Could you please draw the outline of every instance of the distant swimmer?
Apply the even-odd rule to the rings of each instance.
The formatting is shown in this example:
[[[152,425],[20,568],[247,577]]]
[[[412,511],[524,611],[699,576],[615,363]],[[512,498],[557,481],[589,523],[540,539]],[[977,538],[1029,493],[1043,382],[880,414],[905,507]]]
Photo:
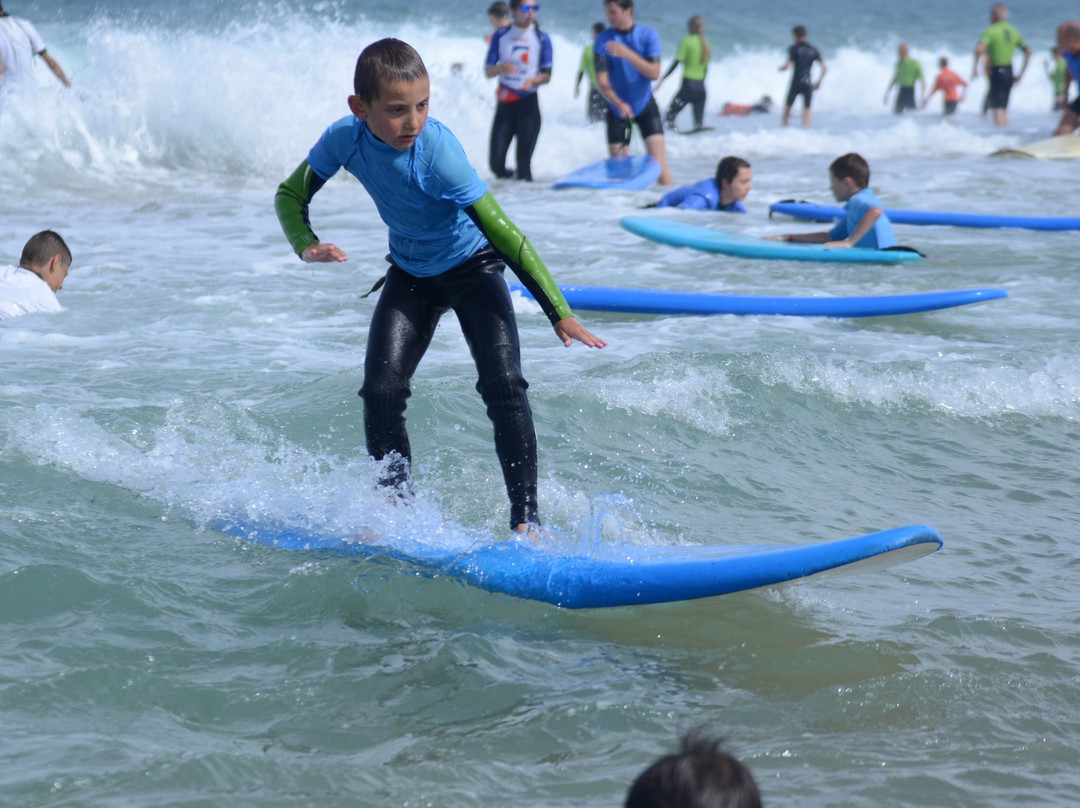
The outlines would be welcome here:
[[[1057,33],[1057,46],[1062,57],[1066,63],[1069,75],[1076,80],[1078,88],[1080,88],[1080,23],[1073,21],[1067,21],[1058,26]],[[1066,135],[1070,134],[1080,126],[1080,91],[1077,97],[1063,108],[1063,114],[1054,133],[1055,136]],[[1063,97],[1067,103],[1068,85],[1068,77],[1063,92]]]
[[[990,11],[991,25],[985,29],[975,49],[975,61],[971,78],[977,77],[979,62],[985,59],[989,72],[990,88],[987,98],[987,108],[993,112],[994,121],[997,126],[1007,126],[1009,122],[1007,110],[1012,86],[1020,82],[1029,63],[1032,51],[1017,29],[1007,22],[1008,10],[1004,4],[995,4]],[[1017,47],[1025,53],[1020,72],[1013,76],[1013,57]]]
[[[870,169],[865,159],[857,153],[848,153],[834,160],[829,169],[830,188],[836,200],[844,203],[845,216],[829,231],[768,236],[768,240],[808,243],[820,243],[828,247],[876,249],[887,249],[897,246],[891,223],[884,211],[880,201],[869,188]]]
[[[921,65],[918,61],[911,57],[909,47],[905,42],[898,46],[898,58],[894,71],[893,77],[885,92],[884,102],[887,103],[890,92],[894,86],[898,87],[894,108],[894,114],[901,114],[907,110],[913,110],[918,108],[915,92],[916,83],[920,88],[920,95],[925,103],[926,93],[925,82]]]
[[[744,116],[761,113],[768,113],[772,111],[773,101],[769,95],[764,95],[756,104],[738,104],[730,102],[725,103],[718,115],[723,116]]]
[[[654,87],[654,93],[681,62],[683,66],[682,84],[676,95],[672,100],[665,115],[664,121],[666,126],[676,130],[675,119],[685,106],[690,105],[692,109],[694,129],[699,131],[703,127],[706,98],[705,80],[711,55],[711,48],[704,35],[705,23],[702,17],[695,15],[688,20],[688,35],[682,39],[673,62]]]
[[[944,100],[943,115],[948,116],[954,114],[959,103],[963,101],[966,93],[967,82],[948,67],[948,57],[942,56],[939,60],[939,71],[929,95],[925,96],[922,102],[922,108],[926,107],[933,95],[941,90]]]
[[[24,246],[18,266],[0,266],[0,320],[9,319],[32,313],[58,312],[63,310],[56,296],[68,274],[72,258],[70,250],[62,237],[53,231],[47,229],[32,236]]]
[[[782,125],[787,127],[791,110],[797,98],[801,95],[803,99],[802,125],[807,126],[811,124],[811,103],[813,92],[820,89],[827,67],[818,50],[806,41],[807,33],[805,27],[800,25],[793,27],[794,44],[789,47],[787,61],[778,69],[782,72],[793,66],[792,77],[782,118]],[[820,63],[821,71],[815,83],[812,78],[812,66],[815,61]]]
[[[702,180],[692,185],[681,187],[667,193],[656,203],[655,208],[672,207],[696,210],[713,210],[736,213],[747,213],[743,203],[751,189],[753,176],[750,164],[744,159],[734,156],[725,156],[718,164],[715,177]]]
[[[586,115],[588,122],[595,123],[603,121],[606,113],[607,105],[597,86],[596,75],[596,64],[594,48],[595,38],[606,28],[603,23],[598,22],[593,24],[591,31],[591,39],[583,50],[580,64],[575,78],[574,93],[576,99],[579,95],[582,78],[588,77],[589,93],[586,106]]]
[[[553,50],[550,37],[539,29],[536,18],[540,5],[535,2],[527,3],[522,0],[510,0],[513,23],[494,32],[485,64],[485,75],[490,78],[498,76],[497,103],[491,130],[489,148],[489,165],[496,177],[532,181],[531,161],[541,127],[541,115],[537,89],[551,81]],[[506,168],[506,157],[512,140],[516,140],[514,173]]]
[[[46,46],[34,26],[27,20],[6,14],[0,2],[0,86],[8,86],[12,84],[32,81],[33,61],[34,56],[40,56],[60,82],[65,86],[71,86],[63,70],[57,61],[47,53]]]

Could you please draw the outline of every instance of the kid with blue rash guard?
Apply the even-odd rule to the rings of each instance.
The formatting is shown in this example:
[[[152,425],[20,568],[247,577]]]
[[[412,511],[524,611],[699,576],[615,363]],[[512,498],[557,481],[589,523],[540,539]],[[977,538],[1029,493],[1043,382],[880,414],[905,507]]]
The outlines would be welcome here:
[[[845,216],[829,231],[771,236],[767,239],[807,243],[821,243],[828,247],[856,247],[868,249],[890,249],[898,246],[889,220],[883,211],[881,203],[869,188],[870,170],[866,160],[856,153],[850,153],[837,158],[830,166],[830,188],[836,200],[845,203]]]
[[[719,162],[715,177],[703,180],[688,186],[684,186],[667,193],[654,206],[658,208],[669,207],[697,210],[717,210],[725,212],[747,213],[743,202],[752,188],[752,171],[749,163],[741,158],[728,155]]]
[[[428,116],[430,86],[426,68],[414,48],[399,40],[385,39],[369,46],[359,55],[349,107],[353,114],[330,125],[295,172],[279,186],[274,207],[291,248],[306,262],[345,262],[348,255],[334,244],[321,242],[311,229],[308,214],[310,199],[342,167],[355,176],[369,193],[389,230],[390,264],[369,328],[363,387],[365,437],[369,456],[385,463],[381,483],[407,496],[411,488],[411,453],[404,416],[411,378],[432,338],[440,316],[453,308],[478,370],[477,386],[494,426],[496,447],[511,507],[511,527],[532,535],[538,522],[536,437],[520,363],[520,347],[512,303],[502,272],[508,264],[547,314],[559,338],[569,347],[575,340],[600,349],[607,344],[579,324],[534,248],[499,207],[467,159],[460,143],[446,127]]]

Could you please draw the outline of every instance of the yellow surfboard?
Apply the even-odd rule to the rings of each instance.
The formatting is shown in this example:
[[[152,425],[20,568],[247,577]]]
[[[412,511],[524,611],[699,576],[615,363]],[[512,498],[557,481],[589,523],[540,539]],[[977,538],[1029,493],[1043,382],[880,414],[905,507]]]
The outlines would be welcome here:
[[[993,152],[991,156],[1005,156],[1050,159],[1065,159],[1080,158],[1080,136],[1074,135],[1064,135],[1034,142],[1012,149],[1003,149]]]

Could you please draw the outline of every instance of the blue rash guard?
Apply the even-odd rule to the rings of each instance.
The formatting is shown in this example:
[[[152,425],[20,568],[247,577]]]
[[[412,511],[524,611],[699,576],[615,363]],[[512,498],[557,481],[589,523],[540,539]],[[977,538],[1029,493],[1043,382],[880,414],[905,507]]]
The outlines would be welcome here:
[[[669,192],[660,199],[655,207],[675,207],[683,209],[704,210],[719,210],[724,212],[741,213],[746,213],[746,209],[741,201],[735,200],[726,206],[720,207],[720,190],[715,178],[709,178],[688,186],[684,186]]]
[[[835,241],[844,240],[855,230],[865,214],[873,207],[882,208],[882,204],[869,188],[864,188],[849,198],[845,205],[845,216],[829,232],[829,239]],[[852,246],[869,249],[883,249],[898,246],[889,218],[883,212],[869,232]]]
[[[660,39],[657,30],[636,23],[629,31],[619,31],[610,27],[598,34],[594,41],[594,50],[597,72],[608,72],[611,86],[619,98],[630,106],[635,117],[641,113],[652,98],[652,81],[640,73],[627,59],[606,55],[605,46],[610,41],[622,43],[648,61],[659,62],[661,58]],[[613,112],[618,111],[608,102]]]
[[[1080,85],[1080,52],[1076,53],[1072,53],[1064,50],[1060,52],[1066,64],[1069,74],[1072,75],[1079,87]],[[1075,106],[1080,100],[1079,94],[1073,103],[1073,111],[1076,112]]]
[[[421,277],[438,275],[462,263],[488,242],[464,210],[485,195],[487,187],[470,164],[461,145],[449,129],[431,117],[412,148],[401,151],[377,139],[368,129],[366,122],[349,115],[330,125],[308,154],[308,164],[317,176],[325,182],[342,167],[358,179],[373,199],[382,219],[389,226],[389,247],[393,262],[411,274]]]

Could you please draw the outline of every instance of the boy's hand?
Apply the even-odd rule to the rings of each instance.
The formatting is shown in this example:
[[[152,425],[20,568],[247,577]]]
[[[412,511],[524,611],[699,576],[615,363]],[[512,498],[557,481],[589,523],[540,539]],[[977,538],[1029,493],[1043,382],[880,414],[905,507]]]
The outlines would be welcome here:
[[[318,243],[307,247],[302,251],[300,256],[302,260],[309,263],[318,262],[343,262],[348,260],[347,254],[341,249],[330,243]]]
[[[569,317],[559,320],[554,326],[555,332],[563,342],[565,347],[570,347],[575,339],[589,347],[602,348],[608,345],[606,341],[595,336],[586,329],[573,317]]]
[[[827,241],[822,245],[826,248],[850,248],[854,245],[850,241],[844,240],[838,241]]]

